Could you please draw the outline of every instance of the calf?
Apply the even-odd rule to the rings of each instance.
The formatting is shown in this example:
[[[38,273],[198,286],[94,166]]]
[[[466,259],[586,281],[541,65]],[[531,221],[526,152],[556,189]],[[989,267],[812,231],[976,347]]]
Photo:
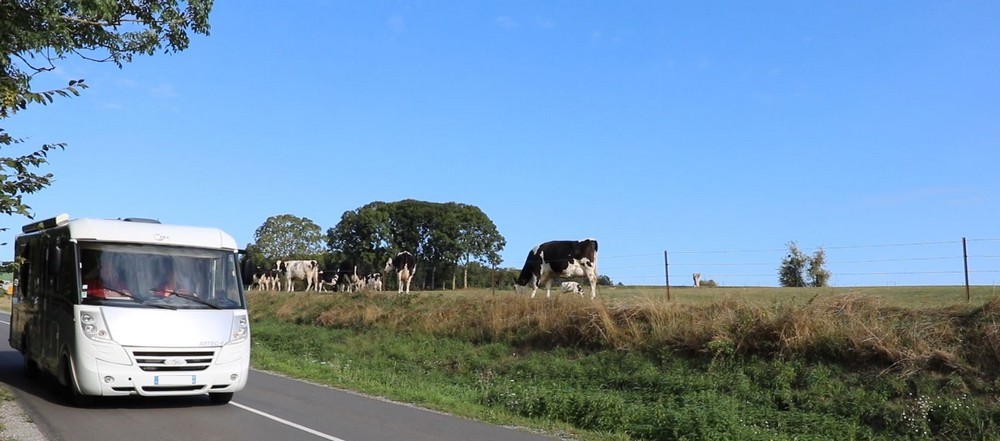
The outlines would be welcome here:
[[[298,279],[306,281],[306,285],[305,291],[308,291],[315,286],[318,290],[318,277],[319,273],[318,262],[315,260],[295,260],[285,261],[279,260],[276,264],[276,270],[284,274],[287,285],[287,292],[294,291],[294,281]]]
[[[364,279],[357,274],[357,265],[344,262],[340,265],[337,273],[339,276],[336,283],[337,290],[343,292],[353,292],[359,289],[364,280]]]
[[[398,253],[395,257],[388,259],[383,272],[389,272],[394,270],[397,272],[398,286],[398,293],[403,293],[405,288],[405,293],[410,293],[410,284],[415,274],[416,264],[416,260],[414,256],[406,250]]]
[[[546,298],[550,297],[550,291],[553,278],[557,277],[561,278],[586,277],[590,284],[591,292],[591,299],[596,298],[598,244],[596,239],[585,239],[576,241],[552,241],[539,244],[529,252],[520,274],[514,283],[517,294],[525,293],[528,284],[532,283],[533,290],[530,297],[534,298],[540,283],[546,285]]]
[[[578,282],[574,281],[565,281],[561,283],[561,291],[564,293],[578,293],[583,298],[583,291],[581,286]]]
[[[337,284],[339,277],[338,271],[332,270],[325,270],[319,272],[319,279],[318,283],[319,287],[318,291],[322,292],[325,291],[325,287],[328,286],[332,287],[335,292],[337,288]]]
[[[250,286],[250,290],[265,290],[269,291],[274,290],[280,290],[280,278],[276,269],[263,269],[259,268],[252,274],[252,283]]]
[[[252,281],[250,285],[248,290],[263,290],[265,282],[266,273],[259,268],[253,272],[252,277]]]
[[[381,273],[371,273],[365,277],[365,287],[370,290],[375,291],[382,291],[382,282]]]

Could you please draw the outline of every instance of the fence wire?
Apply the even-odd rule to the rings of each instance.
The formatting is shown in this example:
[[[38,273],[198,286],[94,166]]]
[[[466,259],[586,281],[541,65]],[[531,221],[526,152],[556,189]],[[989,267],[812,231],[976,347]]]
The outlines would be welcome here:
[[[824,268],[831,273],[829,286],[963,285],[967,276],[971,285],[996,285],[1000,278],[1000,238],[975,239],[969,238],[964,240],[827,246],[799,250],[810,258],[821,248],[825,256]],[[774,249],[719,250],[666,250],[670,261],[665,261],[663,252],[657,252],[623,255],[601,255],[599,271],[603,274],[612,274],[612,282],[628,285],[663,285],[668,271],[671,285],[693,285],[693,273],[700,273],[701,281],[713,281],[722,286],[777,286],[779,269],[788,252],[788,248]]]

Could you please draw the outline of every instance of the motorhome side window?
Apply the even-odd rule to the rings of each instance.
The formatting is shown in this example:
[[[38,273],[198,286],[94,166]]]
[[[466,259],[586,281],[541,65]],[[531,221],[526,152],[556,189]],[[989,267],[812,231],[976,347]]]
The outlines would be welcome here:
[[[19,244],[18,251],[18,273],[17,294],[21,299],[26,299],[30,298],[33,291],[30,289],[31,271],[31,251],[32,247],[27,243]]]

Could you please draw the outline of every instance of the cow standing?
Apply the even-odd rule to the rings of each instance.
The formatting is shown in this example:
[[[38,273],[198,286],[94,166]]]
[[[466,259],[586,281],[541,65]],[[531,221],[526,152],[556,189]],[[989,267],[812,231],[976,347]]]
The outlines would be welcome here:
[[[280,273],[284,273],[287,286],[287,292],[294,291],[294,280],[305,280],[307,285],[304,291],[308,291],[315,286],[318,291],[319,287],[319,268],[317,260],[293,260],[285,261],[279,260],[276,264],[276,270]]]
[[[259,268],[253,272],[252,279],[252,283],[249,289],[265,291],[280,290],[280,277],[277,270],[273,269],[265,269]]]
[[[398,287],[398,293],[403,293],[405,288],[405,293],[410,293],[410,284],[415,274],[416,264],[416,260],[414,256],[406,250],[398,253],[395,257],[388,259],[383,272],[397,271]]]
[[[360,289],[362,284],[363,284],[364,278],[358,275],[358,266],[349,262],[344,262],[339,265],[337,272],[339,276],[336,282],[336,290],[342,292],[353,292]]]
[[[365,277],[365,287],[370,290],[375,291],[382,291],[382,285],[383,287],[381,273],[372,273]]]
[[[586,277],[590,284],[591,292],[591,299],[596,299],[598,242],[594,239],[584,239],[576,241],[554,241],[546,242],[536,246],[529,252],[521,272],[515,282],[516,293],[521,294],[525,292],[529,283],[532,283],[531,298],[534,298],[540,284],[546,284],[546,298],[550,297],[550,291],[553,278]]]

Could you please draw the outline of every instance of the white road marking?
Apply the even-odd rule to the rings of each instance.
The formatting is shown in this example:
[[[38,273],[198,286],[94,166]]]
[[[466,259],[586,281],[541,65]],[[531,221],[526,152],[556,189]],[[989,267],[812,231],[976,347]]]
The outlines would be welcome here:
[[[292,422],[253,408],[233,402],[230,402],[230,404],[245,410],[259,415],[290,427],[298,429],[330,441],[345,441],[345,440],[309,428]]]
[[[245,410],[259,415],[285,425],[311,434],[330,441],[345,441],[345,440],[318,431],[292,422],[253,408],[234,402],[230,402],[230,404]],[[9,325],[11,323],[0,320],[0,323]]]

